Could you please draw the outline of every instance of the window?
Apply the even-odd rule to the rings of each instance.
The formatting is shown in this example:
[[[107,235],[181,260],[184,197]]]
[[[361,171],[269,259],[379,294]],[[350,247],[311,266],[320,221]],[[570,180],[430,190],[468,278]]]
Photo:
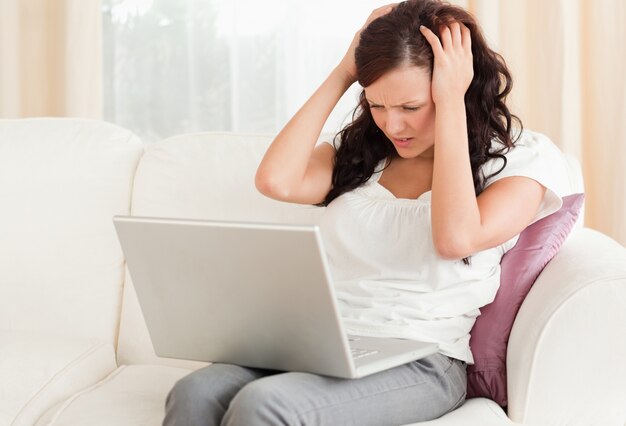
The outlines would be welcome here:
[[[104,79],[105,119],[131,129],[147,141],[153,141],[177,134],[200,131],[228,131],[258,133],[276,133],[314,91],[343,56],[353,36],[372,10],[386,2],[382,0],[263,0],[103,0]],[[360,88],[355,84],[342,99],[326,125],[324,132],[336,132],[355,106]]]

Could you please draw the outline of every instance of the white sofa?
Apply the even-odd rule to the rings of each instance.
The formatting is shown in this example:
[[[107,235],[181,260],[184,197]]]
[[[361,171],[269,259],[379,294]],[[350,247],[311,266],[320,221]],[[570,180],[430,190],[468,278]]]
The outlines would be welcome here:
[[[111,219],[115,214],[300,223],[316,222],[322,210],[314,207],[289,205],[265,199],[255,191],[252,177],[271,136],[212,133],[185,135],[146,145],[127,130],[102,122],[83,119],[44,119],[0,120],[0,426],[47,425],[160,425],[165,396],[176,380],[203,364],[155,357]],[[544,269],[517,316],[508,347],[508,415],[491,400],[469,399],[461,408],[441,418],[421,425],[588,425],[626,425],[626,249],[608,237],[581,225],[575,230],[555,258]],[[582,191],[580,172],[572,167],[572,190]]]

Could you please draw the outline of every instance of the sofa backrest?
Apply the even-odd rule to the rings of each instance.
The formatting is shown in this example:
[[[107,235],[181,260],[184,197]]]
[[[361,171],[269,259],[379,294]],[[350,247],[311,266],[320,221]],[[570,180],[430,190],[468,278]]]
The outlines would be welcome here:
[[[39,118],[0,121],[0,329],[37,331],[61,335],[95,338],[114,343],[117,336],[124,270],[124,261],[111,220],[114,214],[128,214],[134,173],[143,151],[142,142],[129,131],[104,122],[82,119]]]
[[[271,142],[272,136],[219,133],[202,133],[174,137],[158,142],[148,147],[138,167],[135,179],[132,202],[132,215],[144,216],[285,223],[316,223],[323,209],[311,206],[302,206],[274,201],[259,194],[254,185],[254,176],[258,165],[265,151]],[[118,362],[123,364],[146,363],[158,363],[170,365],[195,367],[202,364],[156,358],[138,303],[131,279],[127,275],[125,287],[118,348]]]

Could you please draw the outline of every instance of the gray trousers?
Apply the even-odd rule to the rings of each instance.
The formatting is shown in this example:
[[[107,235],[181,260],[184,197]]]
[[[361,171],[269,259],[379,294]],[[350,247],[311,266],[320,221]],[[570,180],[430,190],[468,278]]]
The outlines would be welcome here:
[[[164,426],[222,425],[226,426],[299,425],[352,425],[367,426],[398,425],[434,419],[460,406],[465,401],[466,387],[466,364],[437,353],[417,361],[360,379],[351,380],[334,378],[307,373],[270,371],[225,364],[214,364],[194,372],[178,381],[167,397]]]

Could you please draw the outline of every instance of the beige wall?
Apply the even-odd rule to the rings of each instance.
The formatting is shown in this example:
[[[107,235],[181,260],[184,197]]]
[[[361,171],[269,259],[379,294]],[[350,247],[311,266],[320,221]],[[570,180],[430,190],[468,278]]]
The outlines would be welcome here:
[[[101,54],[101,17],[100,0],[0,0],[0,117],[49,116],[80,116],[100,118],[102,113]]]
[[[589,202],[593,207],[587,210],[589,225],[610,235],[626,245],[626,25],[626,1],[597,0],[604,7],[598,7],[595,1],[584,1],[581,11],[582,33],[582,100],[581,116],[583,145],[582,150],[583,163],[586,179],[586,188]]]
[[[513,73],[514,87],[510,101],[511,107],[527,127],[546,134],[564,151],[573,155],[581,161],[586,184],[586,225],[604,232],[626,245],[626,25],[626,3],[622,0],[468,0],[468,6],[477,16],[494,47],[504,56]]]

